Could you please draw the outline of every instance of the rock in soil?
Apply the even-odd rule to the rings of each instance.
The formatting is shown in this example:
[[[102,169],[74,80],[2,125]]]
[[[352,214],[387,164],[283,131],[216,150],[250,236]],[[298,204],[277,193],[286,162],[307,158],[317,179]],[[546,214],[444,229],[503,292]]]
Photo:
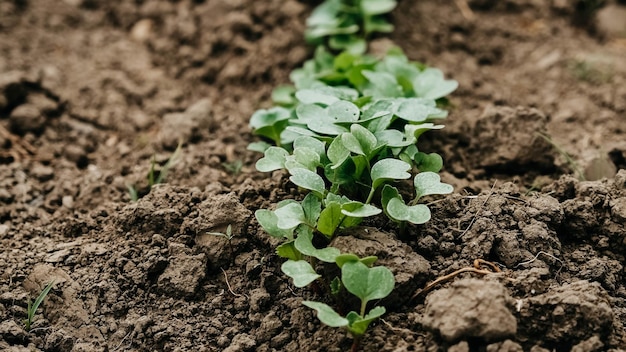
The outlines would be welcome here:
[[[435,331],[447,342],[455,342],[462,339],[477,338],[489,342],[499,341],[515,335],[517,331],[517,322],[511,310],[512,300],[504,286],[496,282],[492,282],[476,279],[463,279],[452,284],[450,288],[440,289],[430,294],[426,300],[426,310],[422,322],[426,327]]]

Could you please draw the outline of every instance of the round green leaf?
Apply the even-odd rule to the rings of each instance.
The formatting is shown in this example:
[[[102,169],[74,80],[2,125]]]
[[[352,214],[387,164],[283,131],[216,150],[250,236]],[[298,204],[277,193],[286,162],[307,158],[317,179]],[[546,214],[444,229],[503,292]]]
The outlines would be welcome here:
[[[291,202],[275,210],[274,212],[278,219],[277,222],[277,227],[281,229],[292,229],[299,225],[299,224],[306,223],[306,219],[303,208],[299,203],[295,202]]]
[[[325,183],[321,176],[320,176],[315,172],[302,168],[296,168],[288,171],[291,173],[290,180],[292,182],[298,186],[318,193],[318,196],[323,197],[325,190]]]
[[[372,188],[375,189],[387,179],[407,179],[411,177],[410,173],[406,172],[411,169],[411,165],[403,161],[396,159],[390,158],[382,159],[372,166],[371,172],[372,184]]]
[[[388,268],[381,266],[370,268],[361,262],[358,261],[354,262],[347,262],[342,265],[342,282],[348,291],[358,297],[365,302],[377,299],[382,299],[391,293],[395,285],[395,279],[393,274]]]
[[[388,215],[394,220],[399,221],[406,221],[410,222],[414,224],[421,224],[425,223],[430,220],[431,216],[431,212],[427,206],[423,204],[419,204],[412,206],[408,206],[399,198],[391,198],[387,204],[386,210]]]
[[[440,182],[440,177],[437,173],[431,172],[421,172],[415,176],[414,183],[415,188],[416,192],[416,199],[420,198],[427,195],[438,194],[448,194],[452,193],[454,189],[451,185],[444,183]]]
[[[303,301],[302,304],[317,311],[318,319],[324,324],[331,327],[341,327],[349,325],[349,321],[343,317],[342,317],[329,306],[325,304],[320,302],[310,301]]]
[[[294,286],[301,288],[306,286],[321,276],[315,272],[315,271],[307,261],[301,260],[297,261],[289,260],[281,265],[281,270],[288,276],[293,279]]]
[[[347,101],[340,100],[334,103],[328,107],[327,114],[338,121],[345,122],[351,122],[359,120],[360,111],[358,107],[352,103]]]
[[[289,154],[285,149],[278,147],[269,147],[264,153],[264,157],[258,160],[256,164],[257,170],[263,172],[268,172],[284,168],[284,165],[286,158]]]

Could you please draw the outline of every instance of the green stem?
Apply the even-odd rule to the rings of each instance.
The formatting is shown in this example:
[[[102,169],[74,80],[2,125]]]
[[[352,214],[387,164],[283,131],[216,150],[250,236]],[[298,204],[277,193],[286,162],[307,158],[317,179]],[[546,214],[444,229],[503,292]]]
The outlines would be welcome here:
[[[367,302],[368,301],[362,300],[361,305],[360,315],[362,319],[365,315],[365,313]]]
[[[375,188],[372,187],[370,192],[365,203],[365,204],[369,204],[371,201],[373,197],[375,192]]]

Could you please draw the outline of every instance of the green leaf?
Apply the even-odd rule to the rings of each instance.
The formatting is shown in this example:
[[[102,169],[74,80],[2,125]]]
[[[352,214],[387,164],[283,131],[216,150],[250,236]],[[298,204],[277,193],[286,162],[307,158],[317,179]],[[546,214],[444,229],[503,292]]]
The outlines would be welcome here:
[[[287,156],[290,155],[288,151],[282,148],[278,147],[269,147],[264,153],[264,157],[260,159],[256,162],[256,167],[258,171],[264,172],[268,172],[284,168],[284,164]]]
[[[338,97],[327,92],[317,89],[304,89],[296,92],[295,95],[300,102],[304,104],[317,104],[330,105],[340,100]]]
[[[441,129],[445,126],[441,125],[436,125],[432,123],[423,123],[421,124],[415,124],[406,125],[405,128],[405,135],[406,133],[408,139],[408,136],[413,137],[417,139],[425,132],[431,130]]]
[[[274,213],[278,219],[277,223],[277,227],[285,230],[294,228],[303,223],[306,223],[306,218],[302,207],[298,202],[293,201],[275,210]]]
[[[320,199],[310,192],[302,201],[301,205],[304,211],[305,217],[308,225],[314,228],[316,224],[321,212],[321,203]]]
[[[344,217],[341,211],[341,205],[336,202],[329,202],[326,206],[322,211],[319,218],[317,226],[318,231],[330,238],[332,237],[337,228],[341,223]]]
[[[351,126],[351,133],[358,141],[361,147],[365,154],[368,158],[372,158],[372,153],[376,148],[378,144],[378,141],[375,135],[366,128],[357,124]]]
[[[433,153],[427,154],[422,152],[418,152],[415,156],[414,159],[418,169],[422,172],[428,172],[428,171],[437,173],[442,169],[443,165],[443,160],[441,156],[437,153]]]
[[[277,255],[283,258],[289,259],[295,261],[301,260],[302,258],[302,254],[295,248],[294,241],[290,241],[282,244],[277,247],[276,250]]]
[[[322,118],[315,120],[307,122],[307,127],[311,130],[315,132],[327,135],[335,136],[348,131],[345,127],[335,124],[335,120],[334,120],[329,117],[325,117],[327,118]]]
[[[375,189],[382,184],[385,180],[392,179],[396,180],[401,179],[407,179],[411,177],[411,174],[407,172],[411,169],[411,165],[403,161],[396,159],[390,158],[382,159],[372,166],[371,172],[372,184],[372,189]]]
[[[322,276],[318,275],[315,271],[307,261],[301,260],[296,261],[289,260],[281,265],[281,270],[288,276],[293,279],[294,286],[301,288],[306,286]]]
[[[385,72],[377,72],[365,70],[361,73],[368,79],[369,83],[363,91],[364,95],[372,96],[376,99],[385,98],[395,98],[403,96],[403,92],[401,87],[394,76]]]
[[[247,149],[249,150],[258,152],[263,153],[271,146],[269,143],[262,141],[258,141],[260,142],[253,142],[248,145]]]
[[[347,216],[358,218],[361,218],[373,216],[380,214],[383,211],[372,205],[368,204],[364,204],[360,202],[354,201],[349,203],[343,204],[342,207],[341,213]]]
[[[291,116],[290,110],[280,107],[275,107],[268,110],[259,110],[254,113],[250,119],[250,126],[254,129],[256,134],[269,138],[279,145],[281,141],[280,137],[281,133],[287,125],[288,121],[287,121]]]
[[[321,118],[328,119],[328,115],[325,109],[315,104],[301,104],[296,107],[296,115],[298,118],[298,122],[307,123]]]
[[[330,288],[332,296],[333,295],[338,295],[340,291],[342,286],[339,277],[335,277],[330,283]]]
[[[285,168],[291,172],[292,169],[299,168],[303,168],[315,172],[317,168],[320,164],[320,155],[316,151],[306,147],[294,148],[293,155],[287,156],[284,164]]]
[[[350,151],[344,145],[341,138],[335,138],[330,144],[327,152],[327,156],[329,160],[333,163],[333,168],[337,168],[346,161],[350,155]]]
[[[271,96],[274,103],[280,105],[287,106],[292,106],[295,102],[294,94],[296,89],[292,86],[279,86],[273,90]]]
[[[368,314],[364,317],[357,316],[354,320],[350,322],[348,329],[352,334],[356,336],[360,336],[364,334],[371,322],[372,322],[384,314],[385,314],[386,310],[383,306],[378,306],[370,310]],[[350,318],[347,319],[350,321]]]
[[[278,227],[278,218],[274,212],[266,209],[260,209],[255,212],[255,216],[258,222],[267,233],[273,237],[280,238],[293,239],[293,229],[282,229]]]
[[[389,129],[391,130],[387,130],[376,132],[375,136],[379,142],[386,145],[390,147],[405,147],[416,143],[417,139],[411,136],[405,139],[406,136],[407,135],[397,130]]]
[[[427,195],[440,194],[448,194],[452,193],[454,189],[451,185],[444,183],[440,182],[440,177],[437,173],[431,172],[421,172],[415,176],[414,183],[415,188],[416,192],[416,199],[420,198]]]
[[[418,76],[413,81],[414,90],[417,96],[429,99],[439,99],[453,92],[458,86],[458,82],[451,80],[445,80],[443,73],[441,70],[433,68],[427,68]]]
[[[407,206],[402,199],[398,198],[391,198],[386,207],[386,211],[389,216],[394,220],[399,221],[406,221],[410,222],[414,224],[421,224],[425,223],[429,221],[431,217],[431,213],[428,207],[423,204],[419,204],[411,206]]]
[[[300,136],[294,140],[293,146],[294,150],[300,148],[308,148],[315,151],[319,155],[321,160],[326,153],[325,150],[325,144],[324,142],[310,136]]]
[[[323,198],[325,191],[325,183],[322,177],[315,172],[302,168],[296,168],[289,170],[290,174],[291,172],[290,181],[300,187],[316,192],[318,197]]]
[[[397,4],[395,0],[361,0],[360,2],[361,12],[365,14],[370,16],[375,15],[385,14],[389,12],[395,8]]]
[[[435,106],[433,101],[417,98],[409,98],[401,100],[394,110],[395,115],[407,121],[414,122],[423,122],[428,120],[428,119],[440,116],[444,112]]]
[[[342,268],[343,266],[346,262],[355,261],[359,261],[369,267],[370,266],[378,259],[376,256],[370,256],[362,258],[359,258],[357,255],[349,253],[345,253],[336,257],[335,261],[339,268]]]
[[[349,122],[358,121],[360,114],[360,110],[357,106],[350,102],[341,100],[334,103],[328,107],[327,114],[333,118],[337,121],[345,122]]]
[[[348,291],[361,299],[364,304],[372,300],[381,299],[389,295],[395,286],[395,279],[393,274],[388,268],[381,266],[370,268],[358,260],[357,262],[350,261],[343,264],[342,269],[342,282]]]
[[[348,325],[349,321],[343,317],[342,317],[329,306],[325,304],[320,302],[310,301],[303,301],[303,305],[304,305],[317,311],[317,315],[319,320],[324,324],[331,327],[342,327]]]
[[[312,243],[313,235],[311,231],[304,231],[298,235],[295,241],[295,246],[299,251],[305,255],[311,256],[316,258],[324,262],[332,263],[335,262],[335,258],[341,253],[340,250],[334,247],[326,247],[322,249],[316,249]]]

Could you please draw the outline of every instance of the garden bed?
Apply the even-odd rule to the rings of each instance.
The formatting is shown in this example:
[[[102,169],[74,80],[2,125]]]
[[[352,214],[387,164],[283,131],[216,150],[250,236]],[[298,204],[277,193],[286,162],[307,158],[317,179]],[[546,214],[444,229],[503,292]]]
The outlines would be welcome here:
[[[314,53],[301,38],[313,5],[295,0],[242,1],[13,1],[0,3],[0,301],[0,351],[86,351],[345,351],[353,344],[345,331],[323,326],[302,300],[322,299],[316,290],[296,288],[280,269],[282,261],[275,253],[276,241],[263,231],[252,214],[285,199],[303,196],[283,172],[259,173],[253,165],[260,155],[245,148],[256,139],[247,124],[254,110],[271,106],[270,92]],[[388,312],[371,326],[361,343],[364,351],[480,350],[595,351],[626,348],[626,253],[626,39],[624,6],[610,2],[597,12],[585,12],[584,1],[469,0],[469,10],[452,2],[402,0],[391,15],[394,33],[374,40],[373,51],[399,45],[409,58],[439,68],[460,85],[451,96],[446,128],[423,135],[419,148],[443,155],[442,180],[454,186],[455,193],[432,201],[432,220],[424,225],[411,225],[402,236],[396,225],[382,217],[365,223],[352,237],[339,237],[337,245],[361,255],[375,255],[396,274],[396,291],[383,301]],[[149,191],[145,177],[154,162],[163,166],[183,139],[180,155],[164,183]],[[28,300],[35,298],[51,279],[56,282],[40,309],[30,333],[24,329]],[[466,271],[431,287],[432,281],[459,270]],[[127,186],[132,185],[142,198],[132,203]],[[231,225],[233,239],[208,234],[225,231]],[[483,265],[473,266],[477,259],[497,264],[497,269]]]

